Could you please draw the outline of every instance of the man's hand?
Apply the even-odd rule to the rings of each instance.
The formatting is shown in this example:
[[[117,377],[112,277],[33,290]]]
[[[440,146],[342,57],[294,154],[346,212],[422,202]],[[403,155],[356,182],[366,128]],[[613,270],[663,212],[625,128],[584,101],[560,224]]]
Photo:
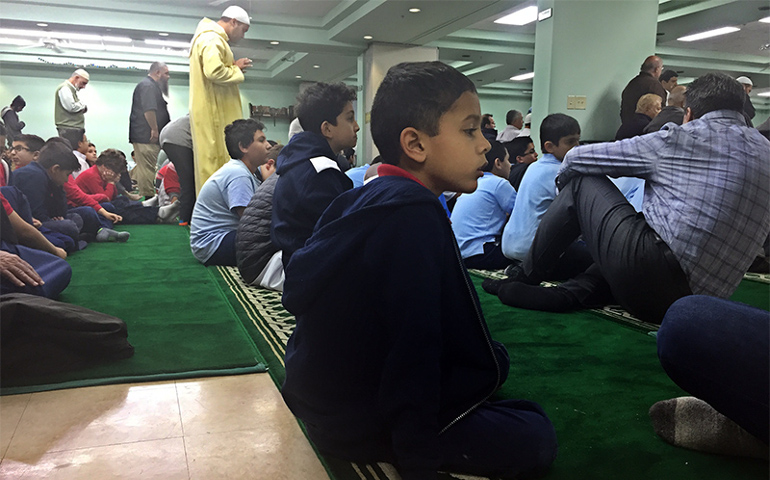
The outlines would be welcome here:
[[[56,221],[60,221],[64,220],[64,218],[60,216],[55,216],[57,217],[53,217],[52,220]]]
[[[5,278],[18,287],[22,287],[26,285],[35,286],[39,286],[45,283],[31,265],[16,255],[5,251],[0,250],[0,276]]]
[[[151,129],[150,142],[151,143],[158,143],[159,139],[159,133],[157,129],[153,129],[152,131]]]
[[[248,68],[252,66],[252,60],[247,58],[240,58],[234,62],[236,66],[237,66],[243,71]]]
[[[42,227],[42,222],[35,218],[32,219],[32,224],[34,227],[40,229],[38,228]]]

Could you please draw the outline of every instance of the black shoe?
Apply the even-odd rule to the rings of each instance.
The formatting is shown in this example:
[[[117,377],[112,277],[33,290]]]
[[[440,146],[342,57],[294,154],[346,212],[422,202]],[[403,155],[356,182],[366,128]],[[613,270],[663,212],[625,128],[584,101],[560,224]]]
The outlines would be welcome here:
[[[505,284],[510,282],[515,281],[508,278],[502,279],[485,279],[482,283],[482,289],[486,292],[493,295],[497,296],[501,287]]]
[[[497,280],[491,279],[487,279],[482,282],[482,287],[486,292],[497,296],[501,287],[506,284],[513,282],[518,282],[530,285],[538,285],[539,283],[529,278],[524,272],[519,263],[515,265],[511,265],[505,269],[505,273],[509,276],[506,278]]]

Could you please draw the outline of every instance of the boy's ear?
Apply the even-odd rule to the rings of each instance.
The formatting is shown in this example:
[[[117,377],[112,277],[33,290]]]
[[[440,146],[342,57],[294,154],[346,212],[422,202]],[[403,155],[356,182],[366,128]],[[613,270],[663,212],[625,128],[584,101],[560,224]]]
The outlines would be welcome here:
[[[242,143],[239,142],[238,147],[239,145],[239,148],[242,153],[246,153],[248,150],[248,148],[244,148],[242,144]]]
[[[36,151],[32,153],[33,157],[33,161],[37,161],[39,156],[40,151]]]
[[[332,137],[332,129],[333,125],[328,121],[325,120],[321,125],[320,129],[323,136],[327,139],[331,139]]]
[[[558,146],[551,141],[546,141],[543,146],[545,151],[548,153],[552,153],[552,149],[553,150]]]
[[[401,149],[407,157],[419,163],[423,163],[426,159],[427,155],[423,139],[424,134],[413,127],[407,127],[401,131],[400,138]]]
[[[683,119],[683,124],[685,124],[693,120],[692,116],[692,112],[691,108],[688,107],[685,109],[685,113]]]

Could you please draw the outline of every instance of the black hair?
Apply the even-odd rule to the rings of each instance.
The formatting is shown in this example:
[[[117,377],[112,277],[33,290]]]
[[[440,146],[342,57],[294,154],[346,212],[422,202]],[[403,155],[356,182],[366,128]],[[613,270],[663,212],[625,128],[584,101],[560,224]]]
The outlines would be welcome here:
[[[674,70],[670,69],[665,69],[662,73],[659,78],[659,81],[664,82],[668,82],[673,78],[678,78],[679,75]]]
[[[17,95],[12,101],[10,106],[13,107],[22,107],[22,108],[26,106],[26,101],[19,95]]]
[[[33,152],[40,151],[44,144],[45,144],[45,140],[40,137],[36,135],[30,134],[23,134],[13,140],[18,141],[24,143],[29,150]]]
[[[78,171],[80,168],[80,163],[70,147],[69,142],[59,137],[53,137],[47,141],[41,149],[38,159],[38,163],[47,170],[55,165],[59,165],[62,170],[73,171]]]
[[[542,122],[540,128],[540,133],[541,147],[544,153],[546,152],[545,147],[545,142],[550,141],[555,145],[559,144],[560,139],[567,136],[581,133],[580,126],[577,120],[567,115],[559,113],[555,113],[547,116]]]
[[[60,133],[60,137],[68,141],[72,150],[77,150],[80,142],[82,142],[83,138],[85,134],[85,129],[81,128],[77,128],[73,129],[66,129]]]
[[[337,126],[337,117],[341,114],[347,103],[353,101],[357,98],[355,89],[342,83],[327,84],[319,81],[309,86],[297,96],[297,104],[295,108],[295,112],[304,131],[309,131],[321,134],[321,126],[325,120],[333,125]]]
[[[511,159],[511,163],[516,163],[516,158],[524,155],[529,145],[533,143],[533,140],[528,136],[520,136],[522,137],[517,137],[510,141],[504,144],[510,155]]]
[[[124,153],[114,148],[110,148],[103,151],[98,157],[95,163],[97,165],[102,165],[116,173],[121,173],[127,169],[127,161]]]
[[[523,117],[522,113],[516,110],[509,110],[506,115],[506,122],[508,125],[512,125],[515,120],[520,117]]]
[[[439,132],[439,121],[442,115],[449,111],[460,96],[466,92],[476,93],[475,84],[464,75],[454,68],[438,61],[424,62],[401,63],[390,68],[377,91],[371,111],[371,132],[373,140],[379,151],[384,163],[398,165],[401,155],[400,135],[405,128],[412,127],[431,136],[436,136]]]
[[[690,108],[692,112],[692,118],[698,118],[712,111],[723,110],[743,111],[744,97],[745,93],[741,84],[724,73],[708,73],[699,77],[688,85],[685,95],[685,108]]]
[[[241,147],[246,148],[253,143],[255,132],[259,130],[265,131],[265,125],[253,118],[236,120],[231,124],[225,127],[225,141],[229,155],[234,159],[240,159],[244,156]]]
[[[499,142],[493,139],[490,143],[491,147],[489,151],[485,154],[486,156],[487,163],[483,168],[482,166],[482,171],[488,172],[491,171],[494,166],[496,158],[502,161],[505,159],[507,152],[506,148]]]
[[[491,122],[493,115],[491,114],[483,114],[481,118],[481,121],[480,128],[484,129],[485,128],[491,128]]]

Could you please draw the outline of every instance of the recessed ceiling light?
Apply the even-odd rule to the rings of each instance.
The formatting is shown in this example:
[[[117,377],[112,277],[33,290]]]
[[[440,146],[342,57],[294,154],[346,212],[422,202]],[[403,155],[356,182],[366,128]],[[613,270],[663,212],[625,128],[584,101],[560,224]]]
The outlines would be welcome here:
[[[363,38],[366,40],[371,40],[374,38],[370,35],[365,35]]]
[[[157,35],[164,37],[168,37],[169,35],[169,33],[161,32]]]
[[[36,25],[40,27],[46,27],[49,25],[46,23],[37,23]]]
[[[281,43],[278,41],[271,41],[270,44],[273,45],[278,45]]]
[[[520,26],[537,21],[538,7],[534,6],[530,6],[514,12],[508,15],[502,17],[494,21],[494,23]]]
[[[410,8],[409,11],[411,13],[417,13],[421,12],[421,9],[419,8]]]
[[[770,23],[770,15],[769,17],[765,17],[759,20],[759,22],[766,23]]]
[[[313,65],[313,68],[318,69],[321,67],[318,65]]]
[[[707,31],[695,34],[684,36],[677,39],[679,41],[690,42],[704,39],[722,35],[739,31],[740,29],[736,27],[724,27],[716,29]]]
[[[301,75],[297,75],[296,74],[295,78],[299,79],[303,77]]]
[[[770,91],[767,91],[759,93],[756,95],[763,97],[770,97]]]
[[[534,72],[530,72],[530,73],[523,74],[515,76],[510,78],[510,80],[517,81],[523,81],[531,79],[535,76]]]

